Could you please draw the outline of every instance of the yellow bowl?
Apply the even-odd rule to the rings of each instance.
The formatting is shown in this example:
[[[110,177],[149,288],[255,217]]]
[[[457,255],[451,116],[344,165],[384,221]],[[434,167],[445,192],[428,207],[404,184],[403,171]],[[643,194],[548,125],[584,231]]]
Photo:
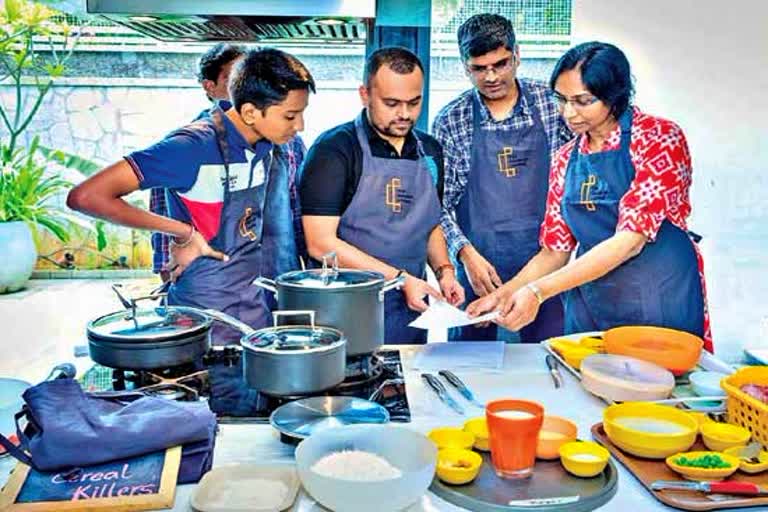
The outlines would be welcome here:
[[[474,435],[475,437],[474,448],[483,451],[490,451],[489,442],[489,436],[486,418],[484,417],[477,417],[467,420],[464,424],[464,430]]]
[[[573,441],[564,444],[559,448],[559,452],[561,463],[568,472],[576,476],[588,478],[593,477],[602,472],[607,464],[610,457],[609,452],[604,448],[596,443],[587,441]]]
[[[475,441],[475,435],[457,427],[442,427],[431,430],[428,434],[428,438],[436,445],[438,449],[452,448],[467,449],[471,449]]]
[[[745,428],[739,426],[722,423],[713,422],[702,425],[700,429],[704,443],[711,451],[723,451],[731,447],[746,445],[749,441],[751,437],[750,431]]]
[[[688,414],[697,421],[700,430],[702,425],[706,423],[713,423],[714,421],[708,414],[704,412],[694,411],[688,411]]]
[[[437,460],[436,472],[439,479],[447,483],[457,485],[465,484],[470,482],[476,478],[482,465],[482,457],[473,451],[465,449],[451,448],[447,448],[438,451]]]
[[[669,468],[683,476],[685,478],[691,480],[714,481],[721,480],[731,475],[739,469],[739,458],[719,452],[695,451],[694,452],[680,453],[672,455],[666,458],[666,463]],[[729,468],[702,468],[679,465],[676,461],[680,457],[694,458],[706,455],[718,455],[723,460],[729,464]]]
[[[692,446],[696,439],[699,428],[697,421],[686,412],[673,407],[640,402],[627,402],[611,405],[604,410],[603,421],[604,428],[610,440],[623,451],[640,457],[652,459],[663,459],[673,454],[686,451]]]
[[[768,451],[761,450],[757,456],[759,462],[752,462],[740,458],[741,452],[746,446],[738,446],[726,449],[723,453],[739,458],[739,469],[743,472],[750,474],[756,474],[768,470]]]
[[[537,458],[548,460],[557,459],[559,456],[559,449],[563,444],[576,440],[578,431],[576,424],[565,418],[556,416],[544,415],[541,429],[539,433],[536,454]]]

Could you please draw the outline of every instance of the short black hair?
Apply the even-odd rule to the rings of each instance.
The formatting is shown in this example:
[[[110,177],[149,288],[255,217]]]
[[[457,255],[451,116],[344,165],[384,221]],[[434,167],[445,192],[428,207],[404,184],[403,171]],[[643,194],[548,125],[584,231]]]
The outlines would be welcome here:
[[[616,45],[595,41],[580,44],[567,51],[558,61],[555,66],[550,79],[550,88],[554,90],[556,81],[561,74],[567,71],[579,68],[582,81],[590,93],[610,107],[610,113],[616,120],[629,108],[634,94],[634,89],[629,62],[624,53]]]
[[[418,56],[406,48],[394,46],[383,47],[371,53],[366,62],[364,69],[363,81],[367,87],[370,87],[370,83],[373,78],[381,67],[385,65],[397,74],[410,74],[417,68],[424,72],[424,68]]]
[[[274,48],[249,49],[245,54],[244,58],[237,62],[231,74],[229,86],[230,99],[238,112],[245,103],[250,103],[263,112],[269,107],[284,101],[290,91],[295,90],[308,90],[312,92],[316,91],[314,79],[303,63],[292,55]]]
[[[516,38],[512,23],[506,18],[497,14],[484,13],[471,16],[460,26],[457,32],[457,37],[461,59],[465,62],[470,58],[481,56],[502,47],[514,52],[516,44]]]
[[[209,80],[216,81],[224,66],[244,54],[246,50],[243,46],[226,43],[219,43],[210,48],[200,57],[197,75],[198,81]]]

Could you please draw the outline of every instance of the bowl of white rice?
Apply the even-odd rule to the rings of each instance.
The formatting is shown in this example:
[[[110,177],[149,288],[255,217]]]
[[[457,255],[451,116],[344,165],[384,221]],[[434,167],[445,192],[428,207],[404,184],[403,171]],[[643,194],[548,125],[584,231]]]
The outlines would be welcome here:
[[[322,505],[336,512],[378,512],[402,510],[417,501],[426,491],[434,477],[437,455],[437,449],[429,439],[420,433],[401,427],[386,425],[351,425],[316,432],[300,443],[296,451],[296,462],[301,483],[309,494]]]

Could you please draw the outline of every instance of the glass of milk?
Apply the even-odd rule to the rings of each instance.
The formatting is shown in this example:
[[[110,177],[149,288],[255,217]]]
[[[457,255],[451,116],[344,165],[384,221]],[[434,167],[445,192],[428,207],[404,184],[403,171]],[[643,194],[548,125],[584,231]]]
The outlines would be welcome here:
[[[499,477],[514,479],[528,477],[532,475],[535,462],[537,442],[543,420],[544,410],[542,405],[533,401],[510,399],[502,399],[489,402],[486,407],[486,416],[488,427],[492,463],[496,472]]]

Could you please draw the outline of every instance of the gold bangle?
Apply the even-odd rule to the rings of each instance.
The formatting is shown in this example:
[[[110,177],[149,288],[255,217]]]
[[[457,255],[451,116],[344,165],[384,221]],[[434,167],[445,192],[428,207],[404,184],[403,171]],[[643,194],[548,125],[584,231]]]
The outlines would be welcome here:
[[[541,290],[537,285],[532,282],[525,285],[525,287],[531,291],[535,296],[540,306],[544,301],[544,297],[543,294]]]

